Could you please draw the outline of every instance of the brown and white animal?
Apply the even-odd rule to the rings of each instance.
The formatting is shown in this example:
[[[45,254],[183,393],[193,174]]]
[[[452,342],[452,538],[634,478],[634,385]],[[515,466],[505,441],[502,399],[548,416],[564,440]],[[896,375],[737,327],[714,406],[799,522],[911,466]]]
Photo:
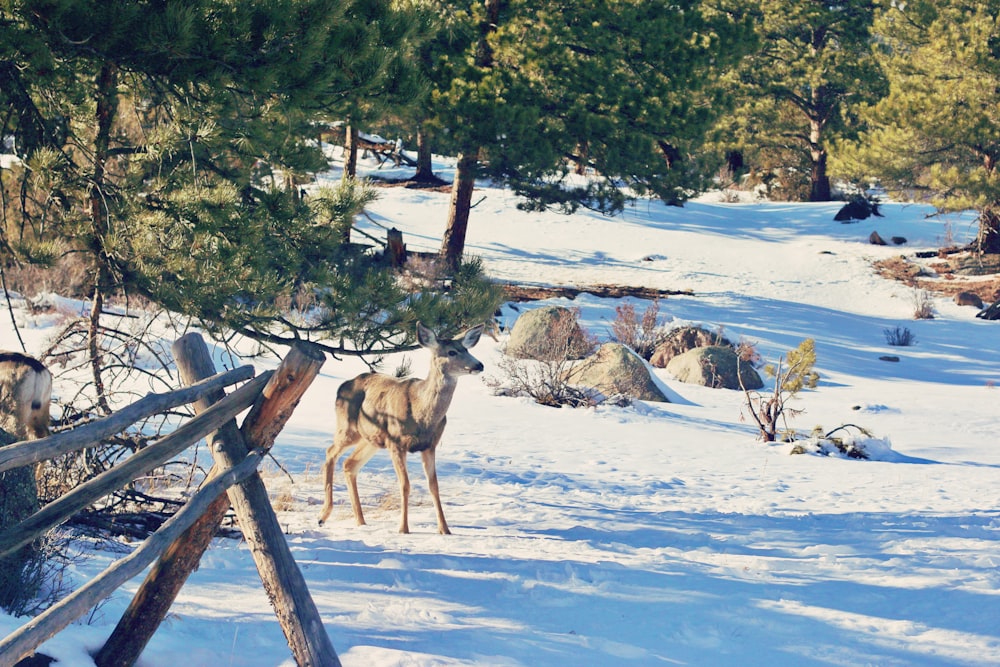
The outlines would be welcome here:
[[[429,329],[417,323],[418,343],[432,353],[431,369],[426,379],[401,379],[378,373],[365,373],[340,385],[336,400],[336,431],[333,445],[328,448],[324,465],[325,499],[319,523],[323,524],[332,510],[332,487],[336,461],[346,449],[355,446],[354,451],[345,459],[343,467],[352,506],[358,525],[365,525],[357,488],[357,473],[379,449],[387,449],[398,477],[401,501],[400,533],[408,533],[408,501],[410,485],[406,467],[407,453],[420,453],[436,512],[439,534],[450,534],[440,501],[435,462],[436,450],[446,423],[446,413],[452,401],[460,375],[482,373],[484,365],[469,353],[469,349],[477,344],[483,331],[483,325],[470,329],[456,339],[440,339]]]
[[[47,368],[35,358],[18,352],[0,351],[0,427],[20,440],[43,438],[49,434],[50,408],[52,377]]]

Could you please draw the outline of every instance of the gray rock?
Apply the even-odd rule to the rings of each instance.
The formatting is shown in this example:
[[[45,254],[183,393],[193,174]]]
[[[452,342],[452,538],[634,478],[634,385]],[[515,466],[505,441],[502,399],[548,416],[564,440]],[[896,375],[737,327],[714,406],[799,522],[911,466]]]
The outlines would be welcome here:
[[[506,350],[507,354],[515,358],[548,361],[571,359],[582,359],[593,351],[594,345],[587,337],[577,322],[573,311],[563,307],[547,306],[526,311],[519,316],[512,328]]]
[[[733,348],[722,346],[710,346],[692,349],[671,359],[665,368],[680,381],[715,388],[738,389],[758,389],[763,387],[763,382],[756,370],[748,363],[740,362]],[[742,375],[743,387],[739,381]]]
[[[650,359],[651,366],[664,369],[673,357],[696,348],[717,345],[732,347],[732,343],[719,334],[699,327],[690,326],[676,329],[670,332],[665,340],[658,345]]]
[[[656,384],[642,359],[626,346],[618,343],[605,343],[591,356],[577,363],[567,375],[567,381],[572,384],[592,388],[607,396],[623,395],[640,400],[662,402],[670,402]]]

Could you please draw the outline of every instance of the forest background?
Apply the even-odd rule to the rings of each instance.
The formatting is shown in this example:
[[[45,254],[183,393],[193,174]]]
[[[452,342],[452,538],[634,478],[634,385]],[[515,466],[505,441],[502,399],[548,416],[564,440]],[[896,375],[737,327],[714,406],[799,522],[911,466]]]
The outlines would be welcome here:
[[[63,411],[64,424],[111,412],[120,338],[106,307],[109,300],[169,311],[224,339],[235,331],[276,348],[306,338],[332,354],[372,357],[411,346],[416,320],[449,334],[491,317],[503,295],[464,250],[466,228],[474,223],[476,181],[488,179],[519,194],[524,209],[593,209],[613,216],[635,197],[655,197],[678,206],[713,184],[759,187],[771,199],[822,201],[853,196],[874,206],[872,191],[978,214],[977,253],[1000,253],[1000,127],[1000,2],[626,1],[535,2],[490,0],[474,3],[409,0],[148,1],[4,0],[0,5],[0,131],[6,156],[0,174],[0,288],[30,296],[41,285],[66,296],[90,300],[88,316],[68,326],[53,354],[83,349],[90,372],[87,407]],[[442,187],[429,165],[431,152],[458,156],[437,265],[416,280],[402,281],[377,250],[382,240],[358,236],[352,225],[378,194],[372,183],[353,178],[352,160],[363,132],[397,136],[417,150],[415,185]],[[303,196],[300,187],[328,167],[320,143],[334,131],[341,135],[348,154],[341,185]]]

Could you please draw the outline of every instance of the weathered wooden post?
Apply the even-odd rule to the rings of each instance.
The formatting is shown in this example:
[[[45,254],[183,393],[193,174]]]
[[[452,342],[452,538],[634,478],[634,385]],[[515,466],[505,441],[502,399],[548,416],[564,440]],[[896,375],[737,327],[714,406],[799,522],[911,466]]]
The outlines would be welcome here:
[[[237,517],[250,545],[264,584],[298,665],[336,666],[340,663],[319,618],[318,613],[284,539],[259,476],[255,474],[248,481],[249,491],[232,489],[241,499]],[[168,548],[149,574],[113,633],[95,657],[97,667],[127,667],[133,665],[165,616],[187,578],[196,567],[230,506],[230,495],[220,494],[201,518]],[[322,353],[310,346],[297,346],[291,350],[262,392],[261,400],[254,405],[240,432],[234,420],[226,424],[208,439],[216,463],[210,476],[226,466],[222,459],[238,458],[249,449],[269,449],[303,394],[317,374],[324,360]],[[173,351],[183,382],[191,385],[215,373],[214,363],[200,334],[188,334],[175,342]],[[201,412],[224,395],[221,390],[194,403],[196,411]],[[265,547],[271,540],[271,550]]]

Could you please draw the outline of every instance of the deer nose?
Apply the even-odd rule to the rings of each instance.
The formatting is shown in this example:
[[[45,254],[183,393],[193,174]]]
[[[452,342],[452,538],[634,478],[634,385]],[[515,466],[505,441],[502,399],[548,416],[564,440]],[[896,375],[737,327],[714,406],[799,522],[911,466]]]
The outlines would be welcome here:
[[[470,373],[475,374],[483,372],[485,366],[481,362],[477,362],[470,366],[469,369]]]

